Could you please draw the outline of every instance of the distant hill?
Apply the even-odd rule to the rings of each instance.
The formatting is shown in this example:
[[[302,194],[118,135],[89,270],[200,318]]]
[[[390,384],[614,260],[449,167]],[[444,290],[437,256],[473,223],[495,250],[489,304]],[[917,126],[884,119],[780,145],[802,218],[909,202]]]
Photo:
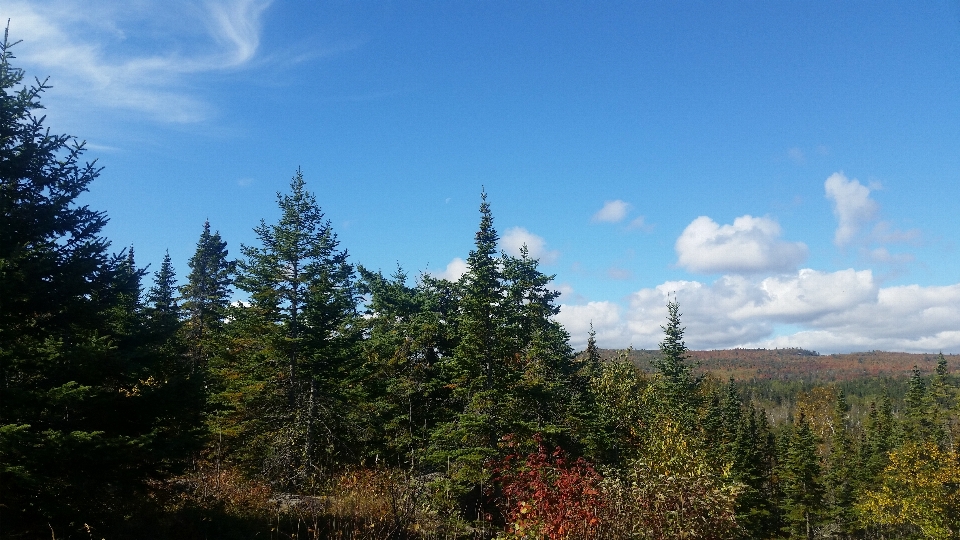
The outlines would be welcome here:
[[[916,364],[925,375],[935,371],[938,355],[875,351],[824,355],[804,349],[792,348],[788,349],[739,349],[700,351],[690,351],[692,360],[699,363],[698,371],[711,373],[722,380],[733,378],[739,381],[766,380],[841,381],[872,377],[908,377]],[[652,362],[660,353],[654,350],[634,350],[629,352],[629,359],[643,371],[653,372]],[[945,355],[952,374],[960,371],[960,355]],[[610,359],[622,355],[625,351],[601,350],[602,357]]]

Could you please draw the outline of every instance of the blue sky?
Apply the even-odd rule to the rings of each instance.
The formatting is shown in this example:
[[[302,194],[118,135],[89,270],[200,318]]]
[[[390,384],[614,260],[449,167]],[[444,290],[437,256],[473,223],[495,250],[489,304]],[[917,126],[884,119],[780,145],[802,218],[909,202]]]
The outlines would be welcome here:
[[[177,1],[91,2],[4,0],[0,18],[9,19],[18,65],[54,85],[45,97],[49,127],[88,140],[88,155],[106,168],[83,201],[110,214],[108,234],[117,249],[133,243],[140,262],[155,268],[168,248],[181,276],[206,218],[237,254],[261,218],[271,221],[277,214],[275,199],[299,166],[354,262],[390,273],[398,263],[410,272],[455,276],[473,243],[481,185],[488,193],[505,251],[527,244],[563,293],[560,318],[580,347],[592,320],[602,346],[653,348],[659,340],[668,293],[678,295],[690,345],[699,348],[801,346],[827,353],[859,350],[960,351],[960,2],[945,2],[389,2]]]

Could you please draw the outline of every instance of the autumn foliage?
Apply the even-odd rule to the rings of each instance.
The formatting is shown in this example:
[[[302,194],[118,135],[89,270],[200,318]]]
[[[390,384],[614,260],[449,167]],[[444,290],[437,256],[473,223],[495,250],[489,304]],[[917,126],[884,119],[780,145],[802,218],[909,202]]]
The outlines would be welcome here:
[[[510,437],[506,438],[506,444],[514,451],[506,455],[495,467],[495,473],[502,490],[502,506],[508,525],[505,538],[530,538],[555,540],[573,538],[594,538],[599,531],[600,517],[604,503],[600,485],[603,477],[583,458],[569,459],[561,448],[557,446],[551,453],[538,435],[535,439],[538,449],[523,456]]]

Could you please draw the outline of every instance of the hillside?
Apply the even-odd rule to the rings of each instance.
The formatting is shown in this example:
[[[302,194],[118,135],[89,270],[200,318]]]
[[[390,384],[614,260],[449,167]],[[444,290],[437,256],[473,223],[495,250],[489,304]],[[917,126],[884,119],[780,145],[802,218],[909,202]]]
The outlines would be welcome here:
[[[692,361],[699,362],[699,372],[708,372],[723,380],[731,378],[739,381],[764,380],[843,381],[869,377],[890,377],[897,378],[909,376],[914,366],[918,366],[924,374],[932,373],[936,366],[938,355],[877,351],[822,355],[816,352],[802,349],[730,349],[726,350],[691,351]],[[653,372],[652,362],[661,353],[653,350],[633,350],[628,352],[630,360],[644,371]],[[960,355],[944,355],[952,373],[960,371]],[[602,350],[604,358],[613,358],[625,352],[617,350]]]

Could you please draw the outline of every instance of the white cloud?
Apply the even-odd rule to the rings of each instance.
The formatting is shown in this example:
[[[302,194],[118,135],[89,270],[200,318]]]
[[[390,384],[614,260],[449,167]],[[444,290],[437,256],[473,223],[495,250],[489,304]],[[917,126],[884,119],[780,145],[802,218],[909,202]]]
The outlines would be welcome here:
[[[458,257],[450,261],[443,271],[430,271],[429,273],[435,277],[452,281],[457,281],[468,270],[467,262]]]
[[[606,201],[602,208],[593,215],[592,220],[595,222],[600,222],[617,223],[623,220],[627,215],[631,206],[630,204],[621,200]]]
[[[500,240],[500,246],[507,253],[513,256],[520,256],[521,248],[526,244],[528,251],[528,255],[532,258],[537,259],[544,264],[553,264],[559,257],[559,251],[547,249],[545,240],[541,237],[521,227],[515,227],[506,231]]]
[[[879,207],[875,201],[870,198],[871,189],[863,185],[856,179],[850,180],[841,171],[831,175],[824,183],[827,198],[833,200],[834,213],[838,220],[838,224],[833,241],[837,246],[842,247],[849,245],[856,237],[864,224],[876,219]]]
[[[50,75],[55,95],[91,106],[145,113],[160,121],[189,122],[202,120],[210,114],[210,105],[198,99],[187,89],[188,75],[231,69],[248,65],[259,49],[260,19],[270,2],[265,0],[235,0],[209,1],[198,5],[190,2],[145,0],[135,3],[54,1],[41,3],[18,0],[7,0],[0,9],[0,19],[10,18],[11,36],[22,41],[14,50],[19,65],[28,69],[31,75]]]
[[[756,279],[739,276],[725,276],[709,284],[693,281],[673,281],[632,293],[624,310],[616,304],[597,302],[576,306],[562,306],[558,319],[571,333],[575,345],[579,344],[579,334],[592,316],[602,347],[619,348],[631,345],[654,350],[661,339],[668,295],[675,293],[680,303],[687,345],[696,349],[743,347],[777,347],[798,346],[826,353],[877,349],[914,352],[960,352],[960,284],[945,286],[903,286],[880,288],[870,270],[827,272],[804,269],[793,274]],[[800,327],[801,331],[785,336],[775,336],[777,328],[783,325]]]
[[[780,240],[781,228],[777,222],[768,218],[745,215],[735,219],[733,224],[720,226],[709,217],[703,216],[697,218],[687,226],[675,244],[679,265],[693,272],[710,273],[728,272],[735,273],[750,273],[787,270],[793,269],[806,258],[808,250],[805,244],[798,242],[794,243]]]
[[[577,351],[585,348],[592,322],[596,335],[599,346],[608,348],[619,347],[624,348],[628,345],[620,345],[625,334],[625,327],[620,314],[621,309],[618,304],[608,301],[592,302],[581,305],[574,305],[564,304],[560,306],[560,312],[555,317],[564,327],[571,336],[571,344]],[[611,345],[615,342],[619,345]]]

